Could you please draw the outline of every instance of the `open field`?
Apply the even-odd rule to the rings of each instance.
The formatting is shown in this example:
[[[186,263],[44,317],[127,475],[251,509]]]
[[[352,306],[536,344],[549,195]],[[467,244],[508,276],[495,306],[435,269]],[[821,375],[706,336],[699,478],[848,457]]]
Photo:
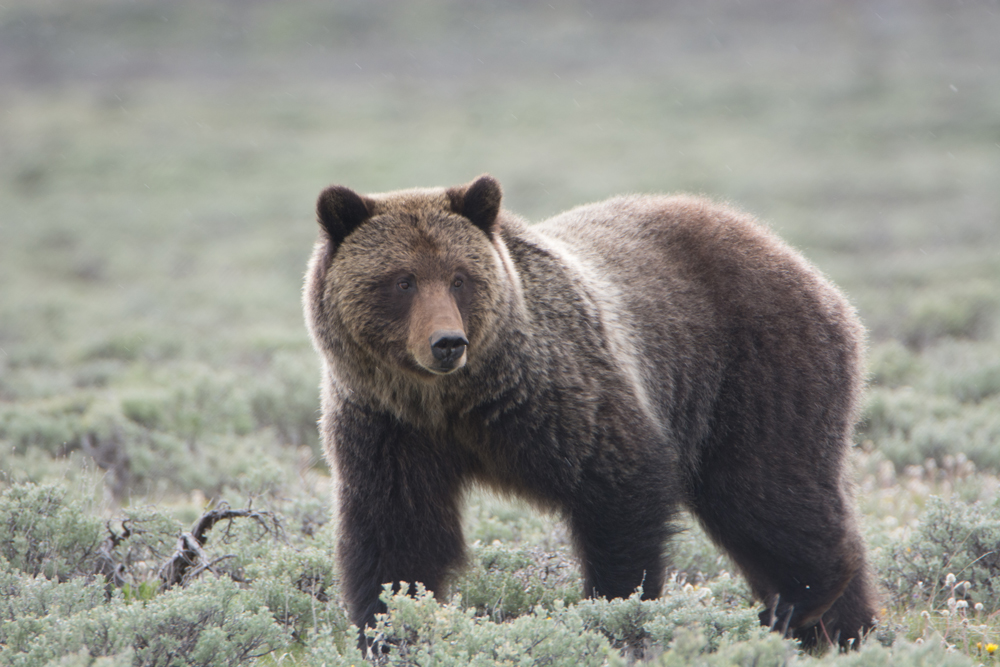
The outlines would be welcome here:
[[[694,525],[680,537],[675,556],[677,574],[661,602],[583,602],[563,526],[523,505],[473,493],[465,524],[474,562],[450,604],[396,599],[393,629],[410,647],[383,658],[393,664],[463,664],[485,645],[484,664],[613,664],[642,657],[660,664],[994,664],[1000,656],[1000,410],[1000,3],[984,2],[763,3],[531,3],[259,2],[3,0],[0,14],[0,524],[0,664],[352,664],[351,639],[337,594],[328,503],[331,480],[316,443],[318,364],[301,320],[300,281],[315,233],[314,198],[330,182],[366,191],[461,183],[489,171],[505,185],[505,206],[535,221],[571,206],[627,191],[697,191],[754,212],[811,259],[852,297],[871,333],[870,388],[855,455],[861,512],[886,597],[881,627],[858,656],[797,656],[794,645],[757,633],[755,610],[742,583]],[[154,583],[177,538],[211,504],[271,511],[259,522],[242,518],[207,547],[222,578],[205,573],[187,587],[159,593]],[[108,589],[88,576],[111,530],[122,539],[107,552],[126,585]]]

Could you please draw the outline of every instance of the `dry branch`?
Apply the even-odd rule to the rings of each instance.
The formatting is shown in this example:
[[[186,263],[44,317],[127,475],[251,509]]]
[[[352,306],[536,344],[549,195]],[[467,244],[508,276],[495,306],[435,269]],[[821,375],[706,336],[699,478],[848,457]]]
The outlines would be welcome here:
[[[116,587],[122,587],[126,581],[126,568],[113,553],[115,548],[124,540],[128,539],[133,534],[127,520],[122,523],[123,532],[120,536],[112,529],[109,521],[105,524],[109,535],[102,543],[98,550],[95,566],[94,573],[105,577],[106,581]]]
[[[211,560],[204,549],[208,531],[219,522],[239,518],[249,518],[254,520],[268,533],[276,532],[280,535],[279,525],[275,516],[269,512],[259,512],[250,508],[237,510],[231,509],[226,504],[217,508],[206,511],[194,524],[190,531],[182,533],[178,538],[177,545],[173,554],[160,569],[161,586],[165,589],[177,584],[185,585],[191,580],[206,570],[216,573],[213,567],[219,562],[234,556],[228,555]]]

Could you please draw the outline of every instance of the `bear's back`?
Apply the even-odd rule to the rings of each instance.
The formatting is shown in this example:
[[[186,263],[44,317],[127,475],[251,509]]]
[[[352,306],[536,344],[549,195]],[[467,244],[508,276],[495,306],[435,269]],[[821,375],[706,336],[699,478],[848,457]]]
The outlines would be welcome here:
[[[531,231],[554,243],[564,254],[573,256],[572,261],[599,280],[614,284],[628,308],[651,315],[660,311],[668,320],[679,319],[704,334],[736,328],[765,329],[782,338],[828,335],[831,328],[858,336],[864,335],[853,309],[839,291],[800,255],[752,217],[730,208],[699,197],[685,196],[624,196],[571,210],[532,227]],[[661,319],[643,319],[660,324]]]
[[[727,317],[780,318],[789,313],[796,319],[809,316],[818,307],[820,313],[833,316],[847,304],[839,292],[795,251],[750,216],[700,197],[684,196],[625,196],[573,209],[532,227],[532,231],[555,240],[579,260],[619,284],[629,284],[672,298],[674,290],[694,290]]]
[[[750,216],[701,198],[685,196],[624,196],[570,210],[528,229],[585,276],[590,276],[608,315],[618,323],[648,395],[665,421],[686,438],[698,439],[710,429],[712,403],[722,390],[754,395],[764,411],[802,410],[808,405],[825,403],[833,394],[842,397],[841,411],[853,416],[861,384],[864,332],[852,307],[834,286],[794,250]]]

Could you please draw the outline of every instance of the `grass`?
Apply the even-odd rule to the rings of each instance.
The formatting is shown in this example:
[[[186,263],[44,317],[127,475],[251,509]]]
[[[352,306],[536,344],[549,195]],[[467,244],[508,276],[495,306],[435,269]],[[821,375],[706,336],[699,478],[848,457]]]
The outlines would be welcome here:
[[[879,642],[895,641],[900,662],[942,643],[987,665],[1000,630],[995,610],[975,611],[976,586],[952,597],[945,565],[928,574],[936,543],[966,544],[960,529],[988,525],[1000,485],[1000,261],[1000,98],[996,8],[988,3],[845,8],[835,3],[679,6],[508,6],[364,3],[32,2],[17,0],[0,6],[0,389],[0,488],[53,483],[81,508],[75,521],[102,536],[102,521],[150,506],[167,533],[191,523],[211,500],[273,508],[283,519],[295,549],[282,553],[284,573],[328,557],[330,479],[316,441],[318,364],[302,325],[298,294],[315,230],[313,203],[331,181],[367,191],[464,182],[487,170],[501,179],[507,207],[535,221],[571,206],[627,191],[696,191],[751,210],[801,250],[848,293],[871,331],[870,387],[858,438],[856,465],[862,517],[888,597]],[[451,605],[406,607],[415,627],[430,628],[437,613],[472,642],[481,633],[502,633],[513,646],[551,625],[566,642],[585,636],[608,665],[633,649],[623,637],[656,637],[643,654],[664,664],[683,655],[722,660],[743,650],[781,660],[815,660],[750,635],[673,632],[680,608],[735,622],[753,610],[737,579],[694,523],[675,543],[676,587],[660,608],[568,606],[546,627],[557,594],[568,603],[576,574],[562,524],[519,504],[478,494],[469,499],[465,528],[477,556]],[[335,595],[321,605],[327,620],[260,661],[302,665],[345,644]],[[244,610],[241,624],[281,644],[255,604],[296,581],[292,574],[250,593],[212,592]],[[955,515],[953,539],[929,534],[921,520],[938,515],[934,498],[983,516]],[[49,658],[90,665],[69,640]],[[524,599],[489,598],[514,582],[533,592]],[[101,611],[125,629],[125,599]],[[884,658],[872,640],[861,661]],[[695,587],[714,590],[714,602],[696,598]]]

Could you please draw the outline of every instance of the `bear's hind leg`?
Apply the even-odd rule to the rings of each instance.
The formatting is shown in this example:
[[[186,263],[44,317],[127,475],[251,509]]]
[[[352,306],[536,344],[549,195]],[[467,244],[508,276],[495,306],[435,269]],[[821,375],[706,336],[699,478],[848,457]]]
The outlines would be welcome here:
[[[754,458],[755,448],[726,448],[727,455],[706,461],[693,489],[693,508],[712,539],[726,551],[746,577],[754,593],[768,607],[760,615],[762,624],[800,639],[807,646],[828,638],[846,647],[872,627],[876,601],[865,561],[864,546],[836,476],[823,480],[802,471],[793,461],[771,462],[768,466]],[[755,478],[748,471],[768,469],[768,475]]]
[[[863,566],[850,582],[844,592],[822,616],[822,621],[808,627],[801,627],[793,633],[794,637],[801,641],[803,647],[807,648],[827,642],[831,642],[847,648],[857,647],[858,643],[872,627],[877,603],[872,592],[874,588],[868,568]]]

